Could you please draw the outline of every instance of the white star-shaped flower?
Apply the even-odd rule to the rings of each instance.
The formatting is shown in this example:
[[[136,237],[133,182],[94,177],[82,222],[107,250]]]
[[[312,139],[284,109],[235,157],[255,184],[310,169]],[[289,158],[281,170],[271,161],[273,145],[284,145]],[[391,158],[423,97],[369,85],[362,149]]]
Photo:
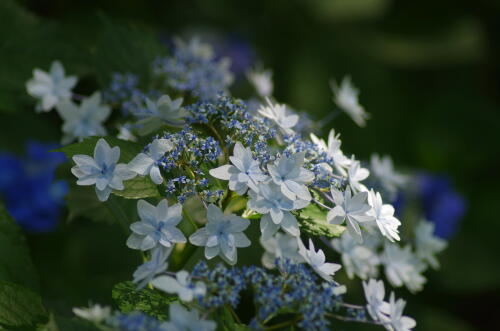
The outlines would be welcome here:
[[[290,157],[282,156],[272,164],[268,164],[267,168],[271,176],[274,183],[278,185],[285,196],[292,200],[301,199],[309,201],[311,200],[311,195],[306,185],[305,184],[310,183],[314,178],[314,173],[302,167],[304,163],[305,152],[301,152],[291,155]]]
[[[381,196],[379,192],[375,193],[372,188],[369,193],[368,201],[372,208],[371,212],[375,219],[375,221],[382,235],[389,239],[392,242],[400,240],[398,228],[402,223],[393,215],[395,211],[393,206],[389,204],[383,204]]]
[[[367,303],[366,307],[368,312],[373,319],[373,320],[385,323],[389,322],[389,317],[383,312],[389,310],[389,304],[384,301],[385,293],[385,289],[384,284],[382,280],[369,279],[369,282],[363,281],[363,287],[365,296]]]
[[[176,273],[176,277],[172,277],[167,275],[156,277],[152,282],[152,286],[167,293],[174,293],[178,295],[180,299],[184,302],[191,302],[195,298],[204,296],[206,293],[206,286],[202,281],[192,282],[188,272],[184,270],[182,270]]]
[[[334,129],[332,129],[329,134],[328,139],[328,145],[324,140],[319,138],[311,132],[310,136],[311,140],[317,145],[321,152],[325,152],[330,159],[331,157],[334,168],[342,175],[345,176],[347,175],[347,170],[351,164],[352,160],[345,156],[340,148],[341,144],[341,140],[339,138],[340,134],[336,135]]]
[[[102,137],[97,143],[94,150],[94,158],[87,155],[74,155],[72,159],[77,164],[70,170],[78,179],[76,184],[84,186],[96,185],[95,190],[100,201],[106,201],[112,190],[123,190],[124,186],[123,181],[133,178],[136,174],[129,170],[125,164],[117,164],[120,157],[120,148],[117,146],[111,148]]]
[[[245,148],[240,142],[236,142],[233,154],[235,155],[228,157],[233,165],[224,165],[214,169],[211,169],[209,172],[213,177],[224,180],[229,180],[229,189],[236,192],[240,195],[243,195],[249,187],[256,192],[258,183],[267,180],[268,176],[263,173],[260,168],[258,160],[254,160],[250,148]]]
[[[96,304],[89,307],[76,307],[72,309],[73,312],[76,316],[94,323],[99,323],[103,321],[108,318],[111,314],[111,307],[106,306],[102,306],[98,304]]]
[[[352,85],[350,77],[346,76],[342,81],[339,87],[335,81],[331,81],[331,87],[334,94],[333,100],[339,108],[343,110],[358,126],[363,127],[366,125],[366,121],[369,117],[369,114],[365,112],[364,108],[359,104],[358,97],[359,91]]]
[[[400,287],[404,285],[412,292],[416,292],[421,290],[426,279],[421,273],[425,270],[425,266],[411,251],[411,247],[409,246],[402,248],[395,244],[386,244],[383,252],[380,258],[385,267],[385,273],[387,278],[391,284],[396,287]]]
[[[168,248],[172,246],[176,243],[185,243],[186,239],[183,233],[176,227],[182,219],[182,207],[179,203],[169,207],[166,199],[162,199],[156,207],[143,200],[139,200],[137,204],[137,210],[141,221],[130,224],[130,228],[133,232],[127,240],[127,247],[134,249],[138,249],[144,251],[150,250],[159,244]]]
[[[367,192],[360,192],[352,196],[350,189],[348,187],[345,192],[341,192],[332,186],[331,191],[332,198],[336,205],[336,206],[329,211],[327,215],[327,221],[332,224],[341,224],[346,221],[348,231],[354,239],[360,243],[363,241],[361,229],[359,223],[369,222],[375,219],[368,213],[371,209],[367,202],[368,196]]]
[[[149,145],[147,153],[139,153],[128,165],[130,170],[142,176],[149,175],[151,179],[154,183],[158,185],[163,182],[163,178],[160,172],[160,168],[161,160],[165,153],[172,150],[174,147],[173,143],[167,139],[156,139]]]
[[[215,322],[208,320],[203,319],[199,314],[199,313],[195,308],[190,311],[185,308],[179,303],[176,302],[169,305],[169,316],[170,320],[161,324],[160,327],[162,330],[175,331],[214,331],[217,326]]]
[[[249,225],[249,221],[233,214],[224,214],[219,208],[214,205],[209,205],[207,211],[207,222],[206,226],[198,230],[188,238],[193,245],[200,246],[205,246],[205,258],[210,259],[218,255],[227,262],[232,265],[237,262],[237,248],[241,248],[250,246],[251,242],[243,232]]]
[[[49,73],[39,69],[34,69],[33,74],[33,78],[26,83],[27,92],[32,96],[38,99],[40,99],[35,110],[38,112],[48,112],[61,101],[70,99],[72,95],[72,88],[77,84],[77,78],[74,76],[65,76],[64,66],[58,61],[53,61]]]
[[[106,136],[106,130],[102,123],[110,116],[111,108],[108,106],[101,104],[101,96],[99,92],[96,92],[89,97],[84,99],[79,106],[74,103],[70,100],[64,100],[58,103],[56,107],[57,111],[63,120],[64,122],[62,129],[65,134],[62,141],[64,145],[75,140],[82,141],[84,138],[92,136]]]
[[[248,80],[253,86],[257,92],[257,93],[261,98],[271,97],[273,90],[273,83],[272,78],[273,72],[270,70],[262,70],[260,71],[256,69],[251,69],[253,70],[248,71],[246,75]]]
[[[144,116],[144,118],[138,121],[137,124],[138,131],[141,135],[145,135],[159,129],[164,125],[178,126],[184,124],[184,118],[189,114],[185,109],[181,107],[183,100],[184,99],[180,98],[173,100],[167,95],[162,95],[155,103],[149,99],[146,100],[147,113],[140,113],[141,117]]]
[[[421,259],[429,263],[433,269],[439,269],[439,263],[435,256],[435,254],[439,253],[445,249],[447,245],[446,241],[434,235],[434,230],[435,226],[434,223],[423,220],[421,220],[415,228],[415,237],[416,255]]]
[[[248,208],[262,214],[260,225],[263,239],[266,240],[271,237],[281,228],[288,233],[297,237],[300,233],[298,223],[294,215],[289,212],[293,210],[301,209],[308,205],[309,201],[301,199],[292,200],[285,196],[279,186],[271,182],[267,184],[261,183],[258,187],[258,192],[249,191],[250,200],[248,202]]]
[[[402,186],[407,180],[406,177],[395,172],[393,164],[392,159],[388,156],[379,157],[376,153],[371,156],[371,172],[381,183],[384,188],[392,195],[396,194],[398,188]]]
[[[325,262],[325,257],[324,253],[320,248],[316,252],[313,241],[309,238],[309,247],[307,250],[301,240],[299,240],[299,251],[302,256],[309,265],[315,270],[317,274],[325,280],[331,282],[333,281],[332,277],[342,266],[339,264],[333,263],[329,263]]]
[[[408,316],[404,316],[403,312],[406,302],[402,299],[395,300],[394,292],[391,292],[390,300],[389,303],[382,308],[383,312],[388,316],[388,322],[384,324],[385,328],[390,331],[411,331],[416,325],[416,321],[412,318]]]
[[[262,257],[262,263],[265,267],[269,269],[273,269],[276,267],[275,262],[277,258],[288,259],[295,263],[300,263],[304,262],[304,258],[299,254],[299,249],[298,238],[284,233],[276,233],[276,235],[265,240],[262,236],[260,240],[262,246],[264,247],[265,251]]]
[[[163,272],[167,269],[168,263],[166,262],[169,256],[172,251],[172,248],[166,248],[162,246],[159,246],[151,250],[151,258],[147,261],[138,267],[133,274],[133,282],[138,284],[138,288],[140,289],[144,287],[153,280],[155,276]]]
[[[262,105],[258,110],[258,113],[262,116],[268,118],[278,125],[282,131],[286,134],[291,134],[294,132],[292,129],[298,122],[299,116],[295,114],[290,114],[288,110],[286,105],[282,104],[274,104],[266,97],[267,106]]]
[[[333,239],[331,243],[336,251],[341,254],[342,264],[345,269],[347,274],[350,279],[354,278],[355,275],[362,279],[366,279],[377,274],[377,267],[380,263],[377,255],[368,247],[360,244],[355,240],[352,237],[348,232],[344,232],[340,238]]]
[[[347,175],[349,184],[353,192],[368,191],[365,185],[359,183],[367,178],[368,178],[370,173],[368,169],[361,167],[360,162],[352,158],[351,163],[348,169],[348,173]]]

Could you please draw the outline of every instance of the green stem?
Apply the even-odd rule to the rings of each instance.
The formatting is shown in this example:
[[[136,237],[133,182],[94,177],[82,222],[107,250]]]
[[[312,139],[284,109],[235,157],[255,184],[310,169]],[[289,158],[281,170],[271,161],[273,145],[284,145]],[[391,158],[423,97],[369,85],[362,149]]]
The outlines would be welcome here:
[[[238,324],[242,324],[242,323],[238,316],[234,310],[230,305],[226,305],[226,306],[233,316],[235,320],[236,320]]]
[[[229,153],[225,145],[225,141],[222,138],[218,132],[213,126],[212,124],[208,123],[207,126],[214,134],[219,141],[224,154],[225,163],[227,163],[229,159]]]
[[[292,320],[287,321],[276,324],[265,328],[264,330],[267,331],[279,329],[287,326],[291,326],[293,325],[302,319],[302,316],[298,316]]]

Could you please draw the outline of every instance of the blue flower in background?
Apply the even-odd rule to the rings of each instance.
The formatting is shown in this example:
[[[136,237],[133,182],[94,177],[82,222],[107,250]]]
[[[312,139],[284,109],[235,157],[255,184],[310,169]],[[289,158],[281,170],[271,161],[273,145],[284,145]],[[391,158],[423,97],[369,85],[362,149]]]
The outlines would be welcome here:
[[[425,218],[435,223],[435,234],[442,238],[449,238],[455,233],[458,224],[465,212],[466,208],[466,203],[464,198],[458,193],[454,189],[448,177],[441,175],[434,175],[422,173],[417,176],[417,182],[420,199],[424,210]]]
[[[55,180],[55,171],[58,165],[63,163],[66,159],[63,153],[48,152],[58,147],[57,145],[34,142],[28,142],[26,152],[26,157],[20,157],[5,153],[0,153],[0,195],[4,201],[9,212],[12,216],[26,231],[35,232],[45,232],[53,230],[56,226],[64,201],[63,199],[68,190],[67,182],[60,180]]]
[[[429,221],[435,223],[435,235],[442,238],[447,239],[454,235],[458,227],[460,221],[464,215],[466,210],[466,201],[459,193],[455,191],[449,178],[444,175],[435,175],[427,173],[419,173],[413,178],[416,188],[416,198],[425,217]],[[399,191],[394,199],[391,203],[395,209],[395,215],[402,218],[404,214],[404,209],[407,204],[413,204],[409,200],[413,200],[413,194],[407,194],[410,192]]]

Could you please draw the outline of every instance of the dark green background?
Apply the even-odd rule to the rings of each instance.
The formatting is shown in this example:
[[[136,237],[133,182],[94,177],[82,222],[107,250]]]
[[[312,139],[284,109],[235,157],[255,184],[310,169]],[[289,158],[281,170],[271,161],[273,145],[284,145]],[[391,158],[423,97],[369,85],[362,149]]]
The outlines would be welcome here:
[[[360,129],[345,116],[338,117],[332,124],[342,135],[343,150],[366,159],[373,152],[391,154],[397,165],[450,174],[458,190],[468,199],[468,211],[458,233],[450,242],[450,248],[441,256],[442,270],[428,272],[429,283],[423,292],[415,296],[399,291],[409,302],[406,312],[416,318],[420,330],[491,330],[496,328],[500,287],[499,239],[500,221],[496,213],[499,199],[498,189],[500,114],[500,5],[495,1],[394,1],[387,0],[231,1],[159,1],[103,0],[97,1],[27,0],[18,2],[2,1],[0,8],[0,149],[21,153],[25,141],[32,139],[55,141],[60,137],[59,120],[55,113],[36,115],[32,110],[33,100],[26,96],[23,86],[35,66],[46,68],[54,58],[61,59],[69,71],[81,77],[80,92],[85,93],[96,87],[99,78],[91,75],[97,68],[116,69],[128,61],[113,58],[123,51],[145,61],[156,51],[156,40],[189,31],[239,37],[253,45],[263,65],[274,70],[275,95],[278,100],[308,111],[313,118],[319,119],[333,109],[328,80],[350,74],[361,91],[361,102],[373,116],[365,129]],[[121,244],[125,237],[118,226],[76,220],[71,224],[62,224],[54,235],[30,235],[29,240],[35,262],[41,274],[42,290],[48,306],[63,312],[73,305],[85,305],[87,301],[110,302],[110,287],[118,281],[128,280],[139,258]],[[135,33],[119,30],[121,39],[110,41],[116,33],[110,24],[131,27]],[[352,324],[341,327],[352,329]]]

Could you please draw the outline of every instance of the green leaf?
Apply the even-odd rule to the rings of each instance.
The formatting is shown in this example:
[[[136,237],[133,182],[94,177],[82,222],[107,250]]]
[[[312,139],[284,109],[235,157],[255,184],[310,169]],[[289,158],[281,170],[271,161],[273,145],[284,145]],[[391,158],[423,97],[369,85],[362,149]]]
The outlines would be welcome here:
[[[95,71],[101,86],[107,86],[110,82],[113,73],[118,72],[132,72],[148,80],[151,70],[151,65],[154,59],[159,56],[164,52],[164,48],[160,43],[158,38],[152,33],[137,28],[132,26],[114,24],[105,16],[101,14],[101,20],[103,23],[103,29],[97,44],[95,55]]]
[[[12,327],[29,326],[33,326],[37,324],[46,322],[47,314],[42,304],[41,299],[36,293],[24,287],[10,282],[0,281],[0,324]]]
[[[113,191],[114,194],[128,199],[136,199],[150,197],[159,197],[160,195],[156,186],[149,177],[135,176],[137,177],[124,182],[125,189],[120,191],[116,190]],[[129,163],[136,155],[142,151],[142,146],[137,143],[122,140],[109,136],[102,138],[106,140],[111,147],[119,146],[121,151],[119,163]],[[80,142],[69,145],[56,150],[64,153],[69,158],[73,157],[74,155],[81,154],[93,156],[95,146],[100,137],[91,137]]]
[[[129,199],[137,199],[151,197],[159,197],[160,195],[157,186],[151,181],[149,176],[144,177],[136,176],[136,177],[125,182],[124,181],[125,189],[123,190],[115,190],[112,192],[116,195]]]
[[[318,236],[324,236],[328,238],[338,237],[342,234],[346,227],[339,225],[329,224],[326,220],[326,212],[321,209],[317,205],[311,204],[305,208],[299,211],[299,216],[298,218],[301,230],[311,235]]]
[[[45,325],[40,328],[39,331],[64,331],[68,330],[75,331],[98,331],[101,330],[90,322],[81,319],[73,318],[62,317],[57,315],[51,314],[49,322]]]
[[[0,281],[6,281],[18,284],[27,287],[34,291],[39,291],[39,282],[35,268],[31,260],[26,242],[23,234],[13,219],[9,215],[0,202]]]
[[[115,286],[112,291],[112,297],[117,304],[121,312],[126,313],[134,311],[140,311],[160,320],[166,320],[168,317],[168,307],[170,303],[176,301],[176,297],[170,297],[156,291],[146,288],[139,290],[136,289],[136,285],[131,282],[122,282]]]
[[[61,61],[69,74],[75,74],[74,68],[79,67],[81,73],[87,73],[90,66],[90,60],[89,51],[83,47],[80,38],[74,38],[74,34],[70,33],[67,28],[52,20],[41,20],[21,6],[18,1],[2,0],[0,4],[0,62],[2,66],[2,72],[0,76],[0,112],[18,112],[29,107],[34,107],[36,100],[27,94],[25,86],[26,81],[32,76],[32,72],[35,67],[47,71],[52,61],[57,59]],[[70,63],[71,69],[66,65]]]
[[[68,221],[70,222],[79,217],[85,218],[97,222],[112,223],[115,221],[125,225],[128,232],[128,225],[137,219],[136,201],[112,196],[107,201],[103,202],[99,201],[94,190],[90,188],[76,185],[71,185],[70,190],[66,198],[66,203],[68,210]]]
[[[225,306],[215,312],[215,319],[217,323],[217,331],[249,331],[254,330],[243,324],[240,324],[236,322],[232,313],[229,307]]]

